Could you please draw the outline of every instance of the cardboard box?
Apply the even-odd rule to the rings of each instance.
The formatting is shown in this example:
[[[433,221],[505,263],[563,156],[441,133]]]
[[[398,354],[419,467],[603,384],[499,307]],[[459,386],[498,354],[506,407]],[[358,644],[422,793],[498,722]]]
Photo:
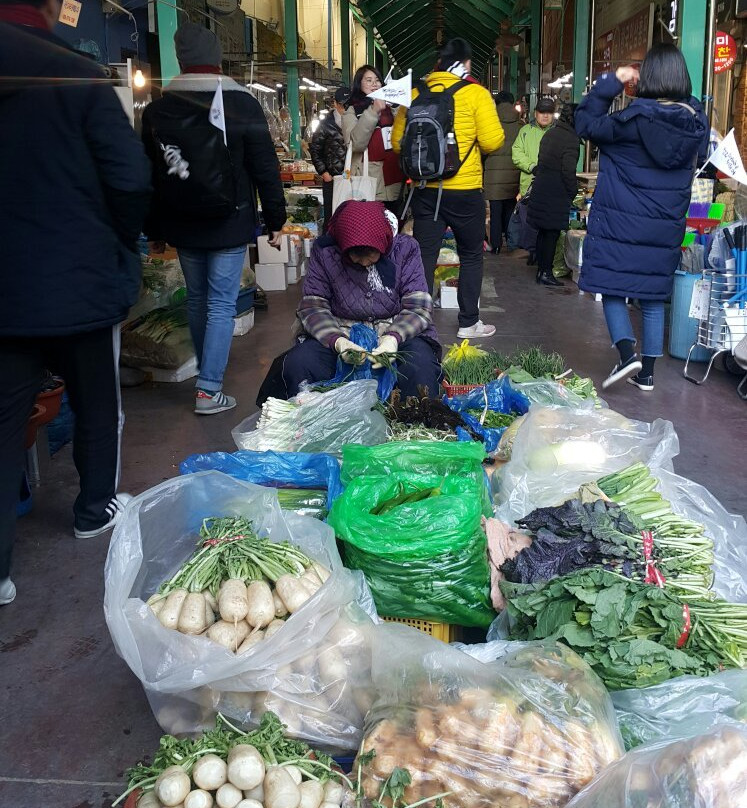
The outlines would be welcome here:
[[[302,278],[306,276],[308,269],[309,259],[305,258],[301,264],[300,267],[300,274]]]
[[[293,285],[299,282],[301,276],[300,269],[299,265],[294,263],[290,263],[286,265],[286,280],[289,285]]]
[[[260,263],[255,266],[255,273],[258,286],[265,291],[285,291],[287,287],[286,265],[273,263],[269,264],[264,264]]]
[[[287,235],[281,237],[279,250],[269,245],[269,236],[261,236],[257,238],[258,260],[258,264],[286,264],[291,260],[289,254],[289,239]]]
[[[254,318],[255,316],[254,309],[252,309],[234,318],[234,327],[233,336],[235,337],[244,335],[254,327]]]

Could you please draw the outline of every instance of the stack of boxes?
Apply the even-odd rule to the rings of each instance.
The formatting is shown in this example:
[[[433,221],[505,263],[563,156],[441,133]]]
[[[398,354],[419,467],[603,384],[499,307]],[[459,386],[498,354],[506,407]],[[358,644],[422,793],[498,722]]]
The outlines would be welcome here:
[[[285,291],[288,285],[296,284],[306,273],[306,266],[307,260],[304,239],[295,235],[282,235],[280,249],[270,246],[268,242],[268,236],[260,236],[257,240],[258,256],[259,260],[255,267],[255,272],[258,286],[265,291]]]

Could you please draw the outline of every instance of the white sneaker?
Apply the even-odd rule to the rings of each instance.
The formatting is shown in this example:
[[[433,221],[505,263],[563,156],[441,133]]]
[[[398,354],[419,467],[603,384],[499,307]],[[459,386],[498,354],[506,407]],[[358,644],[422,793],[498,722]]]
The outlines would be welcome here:
[[[0,606],[10,604],[16,598],[16,587],[9,577],[0,581]]]
[[[114,497],[106,508],[105,515],[109,517],[107,523],[100,527],[92,530],[84,531],[74,527],[74,534],[77,539],[87,539],[97,537],[115,526],[121,517],[127,504],[133,498],[130,494],[124,493],[119,493]]]
[[[480,319],[472,327],[463,327],[458,330],[457,335],[460,338],[477,338],[493,336],[496,332],[495,326],[484,324]]]
[[[233,397],[226,395],[221,391],[211,394],[199,389],[196,393],[195,413],[203,415],[208,414],[214,414],[233,409],[236,405],[236,401]]]

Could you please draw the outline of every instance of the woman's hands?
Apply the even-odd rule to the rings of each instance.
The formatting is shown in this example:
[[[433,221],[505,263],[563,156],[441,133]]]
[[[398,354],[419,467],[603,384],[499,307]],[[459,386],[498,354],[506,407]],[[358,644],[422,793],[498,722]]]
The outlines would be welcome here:
[[[375,112],[379,115],[385,110],[387,105],[385,101],[380,99],[375,99],[372,103],[372,107]]]
[[[399,344],[397,340],[393,335],[388,334],[381,337],[377,347],[371,353],[372,358],[384,355],[389,356],[390,359],[394,359],[399,347]],[[372,361],[372,369],[378,369],[384,366],[378,361]]]
[[[344,337],[339,337],[336,341],[334,347],[335,351],[339,354],[346,363],[357,366],[363,364],[366,359],[366,352],[361,347]]]
[[[617,69],[615,74],[617,79],[622,83],[625,84],[632,81],[637,83],[640,75],[637,68],[630,66],[622,66]]]

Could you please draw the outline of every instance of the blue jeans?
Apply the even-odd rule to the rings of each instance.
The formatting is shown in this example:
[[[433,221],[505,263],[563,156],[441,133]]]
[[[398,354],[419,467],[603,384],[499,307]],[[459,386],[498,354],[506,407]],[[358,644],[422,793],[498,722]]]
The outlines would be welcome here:
[[[237,300],[246,250],[246,245],[223,250],[181,249],[177,250],[186,283],[188,295],[187,306],[189,326],[199,367],[196,387],[212,393],[220,391],[232,341]]]
[[[664,301],[639,300],[642,314],[642,337],[641,352],[642,356],[657,357],[663,356],[664,326]],[[612,341],[615,345],[621,340],[628,340],[636,342],[625,298],[611,295],[603,295],[603,306],[608,328]]]

